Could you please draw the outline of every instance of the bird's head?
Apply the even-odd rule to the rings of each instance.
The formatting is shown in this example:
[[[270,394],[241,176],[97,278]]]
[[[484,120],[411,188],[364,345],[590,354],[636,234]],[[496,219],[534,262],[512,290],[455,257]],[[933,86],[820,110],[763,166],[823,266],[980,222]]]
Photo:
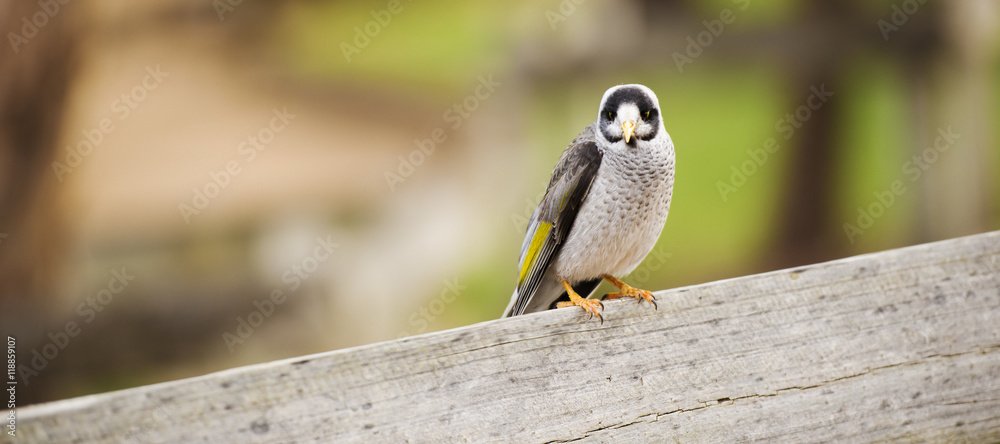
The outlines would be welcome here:
[[[646,144],[666,135],[662,121],[658,100],[654,92],[645,86],[637,84],[614,86],[605,92],[600,105],[598,120],[599,128],[598,137],[606,141],[609,145],[616,146],[621,143],[628,147],[634,147]]]

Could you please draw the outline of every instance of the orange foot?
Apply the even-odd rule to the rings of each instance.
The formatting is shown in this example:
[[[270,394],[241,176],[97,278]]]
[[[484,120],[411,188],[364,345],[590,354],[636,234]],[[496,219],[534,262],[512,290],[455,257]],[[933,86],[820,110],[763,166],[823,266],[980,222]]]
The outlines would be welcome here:
[[[611,293],[606,295],[605,299],[615,299],[623,297],[631,297],[636,298],[639,302],[645,300],[651,303],[655,309],[659,309],[651,291],[631,287],[620,280],[610,275],[605,274],[601,276],[620,289],[620,293]]]
[[[591,317],[597,316],[603,325],[603,318],[600,311],[603,309],[603,303],[598,300],[584,298],[577,294],[569,283],[565,280],[560,280],[571,300],[557,303],[557,308],[562,308],[574,306],[578,306],[582,308],[587,312],[591,314]]]

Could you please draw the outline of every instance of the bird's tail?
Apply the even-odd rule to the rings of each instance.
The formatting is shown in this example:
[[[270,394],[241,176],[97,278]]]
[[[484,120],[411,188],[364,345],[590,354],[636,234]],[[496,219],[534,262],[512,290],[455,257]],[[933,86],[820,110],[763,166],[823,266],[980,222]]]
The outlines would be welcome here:
[[[509,303],[504,312],[502,317],[507,318],[505,317],[510,317],[516,315],[511,311],[513,311],[515,302],[518,298],[518,292],[516,288],[515,289]]]

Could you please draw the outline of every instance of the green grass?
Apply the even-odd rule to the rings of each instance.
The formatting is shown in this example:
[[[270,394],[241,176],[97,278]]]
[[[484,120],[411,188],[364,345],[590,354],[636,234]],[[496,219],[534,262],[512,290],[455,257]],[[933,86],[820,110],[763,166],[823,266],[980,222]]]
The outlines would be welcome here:
[[[477,2],[417,2],[401,1],[402,9],[384,26],[369,25],[374,21],[371,10],[383,11],[386,4],[381,2],[341,2],[313,4],[292,3],[280,19],[278,38],[283,52],[287,52],[291,70],[304,76],[328,79],[350,79],[367,82],[385,82],[433,88],[441,92],[458,90],[489,69],[491,58],[502,41],[500,37],[510,8],[500,4]],[[364,31],[366,26],[379,30],[364,48],[355,45],[356,27]],[[354,46],[360,51],[345,58],[343,44]]]
[[[872,251],[901,243],[908,238],[908,214],[914,210],[918,184],[912,183],[902,171],[902,166],[910,156],[915,139],[906,135],[906,118],[911,112],[900,77],[903,73],[895,72],[889,64],[872,57],[859,60],[847,74],[844,89],[835,99],[843,101],[839,122],[841,156],[836,175],[839,181],[836,194],[839,198],[836,209],[838,220],[858,226],[858,207],[867,208],[877,200],[873,193],[887,191],[894,180],[902,180],[907,189],[880,218],[874,219],[871,227],[862,235],[855,237],[855,251]]]

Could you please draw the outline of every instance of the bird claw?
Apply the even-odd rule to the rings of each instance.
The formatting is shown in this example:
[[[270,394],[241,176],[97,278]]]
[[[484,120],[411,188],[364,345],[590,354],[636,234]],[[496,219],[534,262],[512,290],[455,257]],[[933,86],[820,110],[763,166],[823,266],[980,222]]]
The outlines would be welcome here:
[[[640,304],[643,299],[654,305],[654,309],[658,310],[658,306],[651,291],[636,288],[626,285],[624,285],[620,292],[607,294],[603,299],[616,299],[624,297],[629,297],[636,298]]]
[[[599,300],[582,298],[576,301],[565,301],[557,303],[557,308],[562,308],[574,306],[578,306],[591,315],[589,319],[591,319],[595,316],[599,318],[603,325],[603,317],[601,312],[604,308],[603,302]]]

